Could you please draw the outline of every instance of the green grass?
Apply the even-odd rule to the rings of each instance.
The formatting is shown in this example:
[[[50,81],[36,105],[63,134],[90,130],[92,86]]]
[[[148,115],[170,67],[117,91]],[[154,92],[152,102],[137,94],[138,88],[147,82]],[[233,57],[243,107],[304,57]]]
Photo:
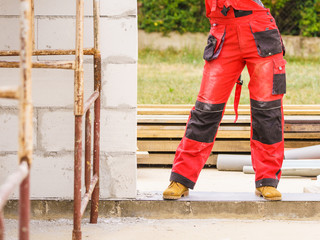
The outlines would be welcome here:
[[[138,104],[194,104],[198,93],[202,77],[202,71],[204,63],[202,59],[202,51],[196,49],[177,51],[170,49],[163,51],[159,51],[147,49],[139,51],[138,76]],[[312,59],[286,58],[288,64],[286,65],[287,79],[287,93],[284,98],[284,104],[320,104],[320,59]],[[249,76],[246,69],[242,73],[244,84],[241,96],[240,104],[249,104],[249,93],[247,87],[249,80]],[[233,98],[234,94],[232,93],[228,103],[233,103]]]

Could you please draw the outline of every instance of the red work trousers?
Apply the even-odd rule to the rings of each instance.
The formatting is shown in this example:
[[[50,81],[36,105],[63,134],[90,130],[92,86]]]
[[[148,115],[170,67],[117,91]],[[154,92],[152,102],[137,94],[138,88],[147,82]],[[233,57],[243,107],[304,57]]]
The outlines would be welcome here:
[[[255,173],[256,187],[267,186],[277,187],[281,174],[281,170],[284,154],[284,140],[283,135],[284,123],[282,101],[283,95],[286,90],[285,67],[286,62],[283,58],[284,49],[281,37],[275,22],[268,9],[257,11],[238,11],[231,8],[225,17],[218,8],[215,17],[210,20],[211,28],[207,46],[204,53],[205,63],[202,82],[195,106],[191,110],[187,124],[185,134],[177,149],[170,179],[193,189],[200,173],[212,150],[217,132],[224,113],[226,104],[233,88],[246,64],[250,77],[249,85],[251,114],[251,137],[250,141],[252,162]]]

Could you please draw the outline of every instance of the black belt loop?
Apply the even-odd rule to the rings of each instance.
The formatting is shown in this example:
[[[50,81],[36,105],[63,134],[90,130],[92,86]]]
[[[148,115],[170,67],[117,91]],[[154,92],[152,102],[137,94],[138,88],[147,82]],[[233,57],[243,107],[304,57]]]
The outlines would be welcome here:
[[[234,9],[234,13],[236,18],[250,15],[254,12],[250,11],[238,10]]]
[[[224,16],[227,16],[227,14],[230,9],[230,7],[227,8],[226,6],[223,6],[223,8],[221,12]]]

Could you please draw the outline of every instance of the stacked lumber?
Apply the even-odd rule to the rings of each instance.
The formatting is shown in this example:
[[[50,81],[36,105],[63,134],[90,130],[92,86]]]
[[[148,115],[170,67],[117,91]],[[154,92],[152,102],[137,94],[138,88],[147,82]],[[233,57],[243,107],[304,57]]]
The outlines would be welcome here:
[[[147,156],[138,159],[138,164],[156,164],[163,165],[172,164],[174,157],[174,153],[180,141],[184,134],[186,124],[192,105],[138,105],[138,130],[137,134],[138,146],[139,151],[148,152]],[[225,153],[242,154],[250,154],[250,105],[239,105],[239,117],[237,123],[234,123],[235,116],[232,105],[228,105],[221,123],[211,155],[206,163],[209,165],[216,165],[217,154]],[[284,106],[285,126],[285,148],[298,148],[320,144],[320,105],[289,105]]]

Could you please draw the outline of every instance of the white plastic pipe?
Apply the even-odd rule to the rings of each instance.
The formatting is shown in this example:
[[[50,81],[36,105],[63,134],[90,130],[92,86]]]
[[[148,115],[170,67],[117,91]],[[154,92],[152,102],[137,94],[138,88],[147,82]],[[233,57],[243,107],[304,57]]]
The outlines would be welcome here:
[[[243,170],[243,166],[248,166],[252,165],[251,160],[251,155],[239,155],[219,154],[217,158],[217,168],[218,170],[227,171],[241,171]]]
[[[252,165],[251,160],[251,155],[241,155],[223,154],[219,154],[217,160],[217,169],[223,171],[241,171],[243,170],[243,166],[250,166]],[[295,149],[284,151],[284,155],[285,163],[288,159],[292,160],[297,159],[301,160],[304,159],[320,159],[320,145],[317,145],[313,146]]]
[[[285,151],[285,155],[284,158],[287,159],[320,159],[320,145],[316,145],[312,146],[306,147],[294,149]]]
[[[314,177],[320,175],[320,159],[314,160],[316,159],[305,159],[303,160],[288,160],[284,161],[282,168],[282,176],[301,176]],[[254,171],[252,166],[244,166],[243,168],[243,172],[247,174],[254,174]]]

